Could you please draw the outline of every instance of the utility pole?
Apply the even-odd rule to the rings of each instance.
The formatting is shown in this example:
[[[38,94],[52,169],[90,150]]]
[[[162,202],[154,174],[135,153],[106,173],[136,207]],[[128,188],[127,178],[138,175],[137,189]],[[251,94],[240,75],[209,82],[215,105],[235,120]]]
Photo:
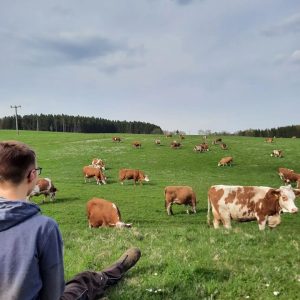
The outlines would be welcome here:
[[[22,107],[20,105],[16,106],[17,105],[13,106],[11,104],[11,108],[14,108],[15,109],[15,113],[16,125],[16,130],[18,135],[19,135],[18,124],[17,109]]]

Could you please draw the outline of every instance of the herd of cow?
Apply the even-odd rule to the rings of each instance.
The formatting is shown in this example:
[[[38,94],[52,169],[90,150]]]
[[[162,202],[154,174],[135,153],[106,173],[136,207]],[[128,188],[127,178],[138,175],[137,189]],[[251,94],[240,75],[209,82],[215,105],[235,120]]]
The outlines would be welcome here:
[[[214,228],[218,228],[221,221],[225,228],[231,228],[231,220],[246,221],[257,220],[260,231],[265,229],[266,223],[271,228],[276,227],[281,221],[281,212],[297,213],[298,209],[295,204],[295,200],[296,196],[300,196],[300,174],[295,173],[293,169],[279,168],[277,173],[286,185],[277,189],[268,187],[258,186],[240,186],[218,185],[211,186],[208,191],[208,202],[207,221],[210,225],[210,218],[211,210],[214,218],[213,223]],[[94,198],[87,202],[87,214],[89,227],[111,226],[116,227],[131,227],[131,224],[127,224],[121,221],[121,215],[119,209],[115,204],[104,199]],[[168,215],[172,215],[172,204],[191,206],[193,213],[196,213],[196,195],[192,188],[188,186],[168,186],[164,188],[165,202],[165,207]],[[95,177],[97,184],[106,184],[108,178],[104,175],[105,165],[103,160],[95,157],[89,166],[84,166],[82,170],[85,180]],[[55,195],[57,190],[49,178],[40,178],[28,198],[43,194],[45,200],[48,195],[51,201],[55,200]],[[149,178],[143,171],[130,169],[119,169],[119,180],[122,185],[125,180],[133,180],[134,186],[138,181],[141,185],[143,181],[149,182]],[[226,157],[220,160],[218,166],[229,165],[232,163],[232,157]],[[213,141],[214,144],[219,143],[223,144],[221,139]],[[120,138],[113,138],[113,141],[120,141]],[[291,187],[295,182],[296,188]],[[201,146],[208,144],[204,143]]]

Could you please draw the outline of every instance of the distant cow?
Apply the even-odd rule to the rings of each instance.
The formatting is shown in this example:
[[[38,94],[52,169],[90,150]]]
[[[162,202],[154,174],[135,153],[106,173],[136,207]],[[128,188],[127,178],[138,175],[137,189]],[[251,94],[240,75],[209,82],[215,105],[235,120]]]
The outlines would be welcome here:
[[[146,181],[146,182],[150,181],[148,175],[145,175],[143,171],[139,170],[131,169],[120,169],[119,172],[119,180],[123,185],[124,180],[131,180],[131,178],[134,182],[134,185],[136,185],[136,182],[139,182],[141,186],[142,185],[142,181]]]
[[[137,141],[134,141],[132,144],[133,147],[136,148],[141,148],[142,145],[141,142]]]
[[[194,151],[199,152],[204,152],[205,150],[202,145],[196,145],[193,149]]]
[[[269,227],[276,227],[280,222],[280,213],[283,211],[291,213],[295,213],[299,211],[294,202],[295,194],[299,195],[300,190],[294,190],[289,186],[282,186],[278,189],[268,187],[246,186],[237,186],[215,185],[216,186],[211,186],[208,192],[208,204],[207,221],[210,225],[210,210],[212,205],[212,211],[214,218],[213,224],[214,228],[218,228],[221,220],[224,226],[224,227],[230,229],[231,227],[231,219],[241,221],[245,221],[258,220],[258,225],[260,230],[264,230],[267,222]]]
[[[89,228],[95,227],[99,227],[104,226],[121,228],[124,227],[131,227],[132,224],[127,224],[121,221],[121,216],[120,212],[118,208],[115,204],[104,199],[94,198],[88,201],[86,207],[87,211],[87,215]]]
[[[282,158],[283,156],[283,151],[281,150],[273,150],[271,154],[269,155],[272,156]]]
[[[287,184],[289,184],[296,183],[296,187],[299,188],[300,188],[300,174],[295,173],[293,170],[285,168],[279,168],[278,171],[278,173],[281,179]]]
[[[103,170],[105,170],[105,164],[103,160],[98,158],[94,158],[92,161],[91,165],[92,167],[101,168]]]
[[[170,133],[165,135],[167,138],[172,137],[172,134]]]
[[[97,167],[85,166],[84,166],[82,170],[84,176],[85,182],[86,184],[86,179],[88,179],[94,177],[96,180],[97,184],[99,184],[100,186],[101,183],[106,184],[106,181],[107,179],[101,169]]]
[[[31,192],[28,198],[30,199],[33,196],[38,196],[42,194],[44,195],[43,203],[45,200],[46,202],[47,196],[50,196],[50,201],[54,201],[55,199],[56,194],[57,190],[53,183],[51,179],[47,178],[39,178],[34,188]]]
[[[155,142],[156,145],[160,145],[161,143],[160,139],[156,139]]]
[[[233,158],[229,156],[230,157],[225,157],[220,160],[218,164],[218,166],[225,166],[229,165],[231,166],[233,162]]]
[[[173,203],[181,205],[184,204],[185,206],[189,205],[192,207],[192,211],[196,214],[196,196],[192,188],[188,186],[168,186],[164,188],[165,200],[165,205],[168,215],[173,215],[172,207]],[[187,208],[187,213],[189,213],[189,211]]]
[[[181,147],[181,143],[178,142],[174,140],[170,145],[172,147],[170,148],[177,149]]]
[[[265,142],[270,143],[274,142],[273,141],[273,138],[267,138],[266,137]]]
[[[221,149],[224,150],[228,150],[228,146],[224,143],[221,143],[220,146]]]
[[[185,136],[182,134],[179,135],[179,136],[181,140],[185,139]]]
[[[119,137],[112,137],[112,140],[115,142],[121,142],[121,138]]]
[[[222,138],[219,138],[215,139],[212,143],[213,145],[218,144],[222,142]]]

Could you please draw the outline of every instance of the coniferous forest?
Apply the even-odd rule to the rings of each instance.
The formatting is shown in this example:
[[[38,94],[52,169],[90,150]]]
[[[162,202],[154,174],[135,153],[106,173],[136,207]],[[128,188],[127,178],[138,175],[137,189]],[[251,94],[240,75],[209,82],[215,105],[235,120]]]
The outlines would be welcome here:
[[[18,115],[18,130],[25,130],[49,131],[62,132],[69,132],[92,133],[125,133],[148,134],[159,134],[163,133],[162,129],[157,125],[149,123],[137,121],[114,121],[106,119],[91,117],[62,115],[42,114],[39,115],[35,114],[27,115],[22,116]],[[16,129],[16,123],[15,116],[7,116],[0,119],[0,129]]]

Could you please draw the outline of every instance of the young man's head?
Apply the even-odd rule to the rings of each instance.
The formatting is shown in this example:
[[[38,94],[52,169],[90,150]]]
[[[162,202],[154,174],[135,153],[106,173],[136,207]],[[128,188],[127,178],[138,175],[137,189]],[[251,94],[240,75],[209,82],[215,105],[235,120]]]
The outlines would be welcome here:
[[[0,144],[0,185],[4,183],[8,183],[12,185],[18,185],[22,183],[26,178],[26,182],[30,183],[34,181],[35,182],[37,178],[36,169],[36,156],[34,151],[27,146],[27,145],[17,141],[2,141]]]

